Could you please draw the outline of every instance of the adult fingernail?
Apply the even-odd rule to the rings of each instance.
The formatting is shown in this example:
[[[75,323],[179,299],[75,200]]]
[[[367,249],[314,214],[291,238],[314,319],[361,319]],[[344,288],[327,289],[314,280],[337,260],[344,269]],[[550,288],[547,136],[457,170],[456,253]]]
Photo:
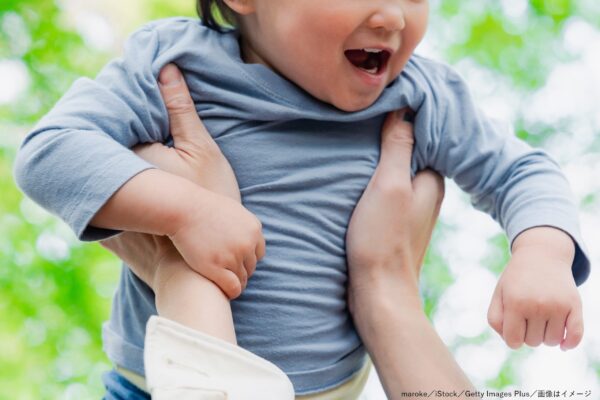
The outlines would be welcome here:
[[[159,80],[162,86],[174,86],[180,83],[182,79],[181,73],[177,67],[173,64],[169,64],[164,67],[160,73]]]

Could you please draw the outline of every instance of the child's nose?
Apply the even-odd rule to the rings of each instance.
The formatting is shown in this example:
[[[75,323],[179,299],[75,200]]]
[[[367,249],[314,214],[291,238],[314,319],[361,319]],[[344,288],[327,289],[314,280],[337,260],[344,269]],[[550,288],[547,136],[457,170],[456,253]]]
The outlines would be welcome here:
[[[372,13],[368,20],[368,27],[372,29],[383,29],[387,31],[399,31],[404,29],[406,23],[404,12],[402,6],[397,3],[399,2],[392,2],[396,4],[387,4],[379,6],[376,11]]]

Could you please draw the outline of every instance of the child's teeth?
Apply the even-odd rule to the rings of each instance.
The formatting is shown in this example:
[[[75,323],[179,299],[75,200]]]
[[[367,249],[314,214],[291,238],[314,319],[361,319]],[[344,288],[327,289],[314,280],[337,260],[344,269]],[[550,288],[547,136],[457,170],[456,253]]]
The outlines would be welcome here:
[[[364,48],[363,51],[370,53],[379,53],[383,51],[381,49],[371,48]]]
[[[377,67],[371,69],[359,68],[367,72],[368,73],[372,74],[376,74],[378,69]]]

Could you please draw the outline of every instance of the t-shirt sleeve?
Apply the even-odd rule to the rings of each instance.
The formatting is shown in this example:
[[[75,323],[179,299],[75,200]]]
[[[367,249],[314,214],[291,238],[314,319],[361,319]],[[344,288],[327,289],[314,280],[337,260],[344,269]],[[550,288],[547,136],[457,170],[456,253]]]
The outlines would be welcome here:
[[[446,67],[431,80],[431,90],[425,98],[417,114],[415,125],[425,139],[420,145],[418,134],[416,153],[417,163],[432,168],[455,181],[459,187],[468,193],[474,206],[492,216],[506,232],[511,244],[520,233],[533,227],[548,226],[557,228],[569,234],[576,245],[576,254],[572,268],[575,281],[579,285],[587,279],[590,271],[590,263],[580,232],[577,208],[567,180],[554,160],[544,151],[532,148],[483,115],[475,106],[466,84],[458,74]]]
[[[54,107],[34,128],[25,138],[17,154],[14,169],[15,181],[22,191],[41,206],[62,219],[70,226],[80,240],[88,241],[104,239],[120,232],[88,226],[89,222],[110,197],[127,181],[142,171],[154,167],[129,150],[138,143],[164,141],[168,134],[168,118],[157,83],[158,66],[153,63],[160,51],[158,32],[147,25],[130,36],[125,46],[123,56],[108,64],[94,80],[86,78],[78,79]]]

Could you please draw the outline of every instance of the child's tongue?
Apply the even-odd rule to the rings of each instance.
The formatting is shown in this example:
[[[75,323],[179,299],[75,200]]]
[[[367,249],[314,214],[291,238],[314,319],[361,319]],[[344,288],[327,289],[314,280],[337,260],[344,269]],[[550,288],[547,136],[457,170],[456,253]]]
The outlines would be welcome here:
[[[352,64],[359,68],[367,70],[372,70],[379,67],[379,61],[378,57],[365,51],[361,49],[355,50],[346,50],[345,55]]]
[[[367,61],[369,57],[368,53],[362,50],[346,50],[345,53],[346,57],[354,64],[358,66],[359,65]]]

